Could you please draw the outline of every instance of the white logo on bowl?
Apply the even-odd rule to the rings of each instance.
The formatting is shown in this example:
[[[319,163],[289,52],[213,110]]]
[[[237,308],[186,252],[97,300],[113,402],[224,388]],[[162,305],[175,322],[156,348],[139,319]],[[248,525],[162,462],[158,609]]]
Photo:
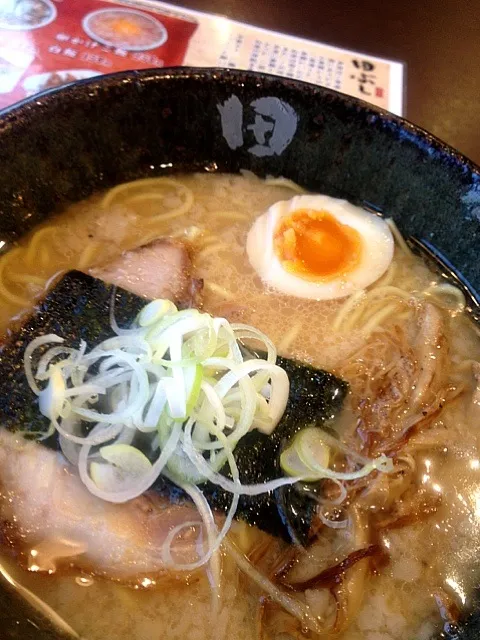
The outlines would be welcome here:
[[[476,180],[478,181],[473,182],[470,188],[461,198],[462,203],[466,209],[466,219],[473,221],[480,221],[480,180]]]
[[[250,116],[251,123],[244,124],[244,108],[240,100],[236,95],[232,96],[217,106],[221,118],[222,130],[223,135],[229,147],[234,150],[245,145],[245,137],[251,135],[256,143],[247,149],[250,153],[259,157],[281,155],[291,142],[296,131],[299,119],[297,113],[290,105],[276,97],[271,96],[259,98],[251,102],[249,106],[253,112]]]

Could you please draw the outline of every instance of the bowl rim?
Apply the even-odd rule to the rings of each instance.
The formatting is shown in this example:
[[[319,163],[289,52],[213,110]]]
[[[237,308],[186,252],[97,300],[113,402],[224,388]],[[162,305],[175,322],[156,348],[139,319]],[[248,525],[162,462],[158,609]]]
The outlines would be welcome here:
[[[329,96],[347,105],[361,109],[366,114],[380,117],[384,123],[396,126],[408,134],[411,142],[439,153],[477,176],[480,182],[480,165],[429,131],[405,118],[394,114],[385,109],[378,107],[358,98],[325,87],[300,80],[292,79],[261,72],[212,66],[213,67],[174,66],[172,67],[152,68],[114,72],[74,81],[58,87],[54,87],[25,98],[0,110],[0,133],[35,108],[47,107],[53,102],[61,100],[63,96],[81,94],[90,88],[93,100],[97,91],[121,84],[144,82],[155,82],[193,79],[194,80],[226,81],[231,80],[236,81],[248,79],[259,82],[263,81],[276,82],[288,88],[302,92],[308,91],[313,95]]]

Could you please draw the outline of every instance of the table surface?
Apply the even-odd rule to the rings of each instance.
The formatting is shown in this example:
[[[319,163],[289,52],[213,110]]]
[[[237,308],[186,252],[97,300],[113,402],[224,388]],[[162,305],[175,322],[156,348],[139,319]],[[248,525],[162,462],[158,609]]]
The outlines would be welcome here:
[[[176,4],[198,10],[211,12],[266,28],[406,63],[405,98],[405,118],[426,129],[480,164],[480,66],[478,58],[480,39],[480,0],[326,0],[169,0]]]

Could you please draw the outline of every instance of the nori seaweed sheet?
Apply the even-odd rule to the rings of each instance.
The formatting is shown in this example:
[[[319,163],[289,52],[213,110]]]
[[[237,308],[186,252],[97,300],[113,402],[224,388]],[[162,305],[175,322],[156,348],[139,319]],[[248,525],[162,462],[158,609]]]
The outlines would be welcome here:
[[[35,338],[42,335],[53,333],[65,338],[65,346],[78,347],[81,340],[85,340],[90,348],[112,335],[109,317],[111,300],[114,288],[104,282],[77,271],[72,271],[64,276],[59,282],[35,309],[33,313],[18,331],[14,333],[0,349],[0,424],[13,432],[21,426],[22,430],[33,433],[48,431],[49,421],[39,413],[37,398],[28,385],[24,370],[24,352],[27,345]],[[145,300],[118,288],[115,295],[115,316],[118,324],[127,326],[145,304]],[[41,443],[54,448],[58,447],[57,438],[53,437]],[[50,346],[36,350],[34,364]]]
[[[0,424],[10,430],[21,429],[28,432],[45,432],[48,428],[48,420],[39,413],[37,397],[30,389],[25,376],[23,360],[24,351],[29,342],[40,335],[55,333],[65,339],[65,345],[78,347],[80,340],[85,340],[90,348],[112,335],[109,314],[114,287],[80,272],[72,271],[66,275],[45,298],[19,330],[12,335],[0,349]],[[237,446],[234,454],[238,465],[241,481],[249,484],[271,480],[280,476],[279,455],[284,443],[303,427],[309,425],[321,425],[333,419],[342,406],[347,390],[347,384],[331,374],[304,364],[279,357],[278,364],[286,370],[290,379],[290,396],[285,413],[272,435],[268,436],[255,430],[246,435]],[[253,497],[241,496],[237,516],[274,535],[290,540],[294,538],[306,542],[315,504],[307,494],[297,493],[293,488]],[[128,326],[145,303],[144,299],[118,288],[115,293],[115,316],[119,326]],[[218,510],[227,510],[232,496],[215,485],[204,483],[203,490],[212,507]],[[183,499],[182,492],[161,475],[152,489],[174,500]],[[57,449],[59,440],[55,435],[41,443]],[[45,349],[38,349],[38,358]]]
[[[282,476],[279,461],[281,451],[288,440],[301,429],[310,425],[320,426],[333,420],[341,407],[347,391],[347,384],[330,373],[279,356],[276,363],[287,371],[290,382],[289,398],[284,415],[272,434],[268,436],[256,430],[249,432],[237,445],[234,454],[238,467],[241,482],[250,484],[265,482]],[[296,537],[302,544],[307,542],[313,511],[316,504],[307,494],[298,493],[294,488],[285,488],[275,492],[252,497],[240,496],[238,511],[243,519],[275,535],[281,535],[289,540]],[[212,504],[217,508],[228,508],[232,496],[219,487],[206,483],[204,490]],[[226,468],[221,473],[229,475]]]

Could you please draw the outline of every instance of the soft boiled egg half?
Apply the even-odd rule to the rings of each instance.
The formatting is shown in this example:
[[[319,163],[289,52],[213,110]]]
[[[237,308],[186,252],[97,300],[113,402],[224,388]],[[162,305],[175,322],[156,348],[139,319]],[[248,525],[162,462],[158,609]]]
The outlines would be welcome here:
[[[394,243],[391,231],[385,220],[346,201],[323,195],[300,195],[289,200],[275,203],[262,215],[256,219],[248,234],[246,247],[249,261],[266,285],[286,294],[298,297],[322,300],[344,297],[369,286],[385,273],[393,257]]]

